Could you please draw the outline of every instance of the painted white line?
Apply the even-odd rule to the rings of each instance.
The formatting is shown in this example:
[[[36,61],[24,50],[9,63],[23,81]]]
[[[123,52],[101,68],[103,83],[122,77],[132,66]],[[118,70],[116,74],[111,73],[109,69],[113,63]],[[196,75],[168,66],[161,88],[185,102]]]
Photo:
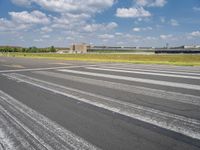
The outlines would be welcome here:
[[[21,65],[11,64],[5,64],[1,66],[16,68],[25,68],[25,67]]]
[[[7,70],[0,70],[0,73],[6,73],[17,72],[32,71],[48,70],[60,69],[67,68],[74,68],[85,67],[89,66],[87,67],[92,66],[97,66],[95,65],[79,65],[77,66],[70,66],[56,67],[41,68],[37,68],[25,69],[21,69]]]
[[[0,104],[3,106],[0,106],[0,110],[1,110],[8,115],[24,129],[38,140],[43,145],[48,149],[61,149],[65,150],[69,148],[70,149],[93,150],[98,149],[98,148],[92,145],[83,139],[77,136],[70,131],[67,130],[62,127],[39,113],[28,107],[15,99],[9,95],[8,95],[2,91],[0,91],[0,94],[3,99],[0,98]],[[23,116],[18,118],[23,119],[25,119],[22,121],[18,119],[7,110],[11,109],[13,114]],[[28,120],[33,120],[32,123],[33,121],[35,122],[31,124],[31,121],[26,121]],[[50,144],[51,142],[51,146],[46,143],[48,140]],[[42,136],[37,135],[39,131]],[[34,128],[34,132],[30,129]],[[42,126],[42,131],[41,129]],[[68,145],[67,147],[65,146]],[[54,148],[51,147],[53,146]]]
[[[89,84],[99,86],[105,87],[109,88],[123,91],[132,93],[155,97],[160,98],[159,100],[164,100],[164,101],[168,100],[178,102],[200,106],[200,97],[186,94],[173,92],[162,90],[149,88],[138,86],[122,84],[123,83],[118,83],[101,80],[93,79],[82,77],[75,76],[64,74],[46,71],[34,71],[33,73],[39,74],[52,77],[64,79],[76,82]]]
[[[5,109],[1,106],[0,107],[1,114],[2,112],[7,116],[9,116],[12,120],[18,124],[18,126],[19,126],[24,130],[35,139],[41,144],[46,148],[44,149],[54,150],[50,147],[52,146],[50,146],[46,143],[45,143],[43,139],[42,139],[38,136],[31,130],[28,128],[22,123],[18,120],[11,114]]]
[[[133,64],[135,65],[131,64],[111,64],[109,65],[109,64],[105,66],[124,67],[125,67],[133,69],[147,69],[151,68],[152,70],[161,71],[171,71],[180,72],[184,72],[188,73],[186,72],[195,73],[200,73],[200,67],[190,67],[176,66],[170,65],[172,66],[160,65],[149,65]]]
[[[179,133],[180,133],[193,138],[200,139],[200,121],[195,119],[193,119],[178,115],[154,109],[147,107],[142,106],[131,103],[124,102],[119,100],[90,93],[83,91],[78,90],[69,88],[63,86],[33,78],[23,75],[12,73],[14,74],[7,74],[5,75],[16,80],[30,84],[34,86],[39,87],[46,90],[72,98],[76,100],[90,104],[111,111],[142,121],[148,123]]]
[[[76,74],[86,75],[100,77],[108,78],[113,79],[123,80],[137,82],[145,83],[150,84],[166,86],[173,87],[188,89],[196,90],[200,90],[200,85],[196,85],[183,83],[172,82],[156,80],[148,79],[138,78],[122,76],[106,74],[96,73],[89,72],[79,71],[64,69],[59,69],[58,71],[71,73]]]
[[[49,63],[47,64],[59,65],[74,65],[69,63],[65,63],[59,62],[61,63],[57,62],[59,63]]]
[[[10,118],[3,110],[1,104],[0,107],[0,127],[4,132],[4,133],[8,139],[12,142],[14,147],[11,149],[9,150],[18,150],[27,149],[27,147],[31,150],[35,150],[36,147],[39,149],[44,150],[46,150],[46,148],[40,144],[35,142],[39,142],[37,140],[33,140],[33,139],[27,131],[23,130],[21,130],[22,128],[19,124]],[[32,138],[31,143],[28,139]],[[7,150],[7,148],[3,148],[5,149]],[[33,148],[34,146],[35,148]]]
[[[186,75],[200,76],[200,73],[183,72],[168,71],[158,70],[150,69],[152,70],[146,69],[137,69],[125,67],[119,67],[121,66],[117,67],[113,67],[103,66],[98,66],[101,68],[111,69],[122,70],[134,71],[132,72],[137,71],[144,73],[148,72],[159,73],[175,74],[178,75],[184,75],[184,76]],[[186,78],[187,77],[189,76],[186,76]]]
[[[103,68],[86,67],[85,67],[86,69],[95,70],[110,71],[115,72],[130,73],[142,74],[147,75],[163,76],[168,77],[184,78],[189,79],[200,79],[200,77],[194,76],[177,75],[173,74],[164,74],[160,73],[146,72],[138,71],[134,71],[119,69]]]

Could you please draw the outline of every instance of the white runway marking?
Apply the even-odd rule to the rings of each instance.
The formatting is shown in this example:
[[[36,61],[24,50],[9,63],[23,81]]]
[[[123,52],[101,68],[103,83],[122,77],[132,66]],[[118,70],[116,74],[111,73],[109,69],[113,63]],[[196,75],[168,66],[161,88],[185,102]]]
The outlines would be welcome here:
[[[47,63],[49,64],[62,65],[73,65],[69,63],[65,63],[59,62],[61,63],[57,62],[59,63]]]
[[[200,121],[195,119],[193,119],[178,115],[153,109],[148,107],[144,107],[139,105],[134,104],[125,102],[119,100],[106,97],[74,89],[69,88],[55,84],[43,81],[23,75],[12,73],[14,74],[5,74],[5,76],[12,78],[18,81],[24,82],[49,91],[69,97],[79,101],[81,101],[95,106],[109,110],[123,115],[149,123],[175,132],[180,133],[193,138],[200,139]]]
[[[79,74],[92,76],[108,78],[113,79],[123,80],[137,82],[145,83],[150,84],[166,86],[173,87],[188,89],[196,90],[200,90],[200,86],[198,85],[189,84],[183,83],[172,82],[156,80],[148,79],[138,78],[122,76],[106,74],[99,73],[95,73],[89,72],[79,71],[64,69],[59,69],[58,71],[71,73],[75,74]]]
[[[0,91],[0,114],[4,114],[10,118],[10,122],[17,123],[21,132],[27,133],[29,134],[29,138],[32,142],[36,141],[40,142],[37,144],[41,145],[47,149],[51,150],[56,149],[60,149],[65,150],[70,149],[93,150],[98,149],[98,148],[92,145],[83,139],[77,136],[71,132],[65,129],[59,125],[42,115],[30,108],[8,95],[2,91]],[[30,149],[27,146],[26,149]],[[27,144],[24,145],[28,146]]]
[[[124,91],[132,93],[145,95],[154,97],[161,98],[160,100],[165,100],[163,101],[169,100],[183,103],[195,105],[200,106],[200,97],[186,94],[173,92],[162,90],[149,88],[138,86],[122,84],[123,83],[118,83],[101,80],[92,79],[88,78],[75,76],[64,74],[46,71],[34,71],[33,73],[39,74],[47,76],[69,80],[76,82],[84,83],[93,85],[105,87],[118,90]]]
[[[67,68],[71,68],[84,67],[95,66],[97,65],[81,65],[83,66],[79,65],[81,66],[70,66],[56,67],[41,68],[37,68],[25,69],[21,69],[7,70],[0,70],[0,73],[5,73],[16,72],[31,71],[36,71],[47,70],[60,69]]]
[[[137,71],[150,72],[163,73],[176,74],[189,75],[200,76],[200,73],[194,72],[196,73],[192,72],[187,72],[178,70],[174,71],[166,70],[163,68],[163,70],[157,70],[153,68],[151,70],[148,68],[149,69],[141,68],[133,68],[126,66],[122,66],[120,65],[115,67],[111,66],[102,66],[104,65],[98,67],[108,68],[115,69],[130,70]]]
[[[170,74],[156,73],[152,72],[136,71],[130,70],[120,69],[104,68],[100,68],[88,67],[84,67],[87,69],[95,70],[110,71],[115,72],[130,73],[142,74],[147,75],[154,75],[158,76],[173,77],[181,78],[192,79],[200,79],[200,75],[199,78],[198,76],[188,76],[184,75]],[[198,74],[199,76],[200,74]]]
[[[39,137],[31,130],[18,120],[17,119],[16,117],[15,117],[11,114],[4,108],[1,106],[0,105],[0,109],[1,113],[9,117],[10,119],[11,117],[10,121],[11,120],[17,124],[18,124],[19,127],[23,129],[21,130],[23,130],[28,133],[29,136],[32,136],[34,142],[34,140],[37,140],[44,148],[41,149],[48,149],[53,150],[50,145],[46,144],[43,139],[42,139]],[[2,93],[1,92],[3,91],[0,91],[2,97]],[[23,145],[25,145],[24,143]]]
[[[184,66],[186,67],[181,66],[180,68],[180,66],[166,65],[160,65],[156,64],[152,65],[136,64],[137,65],[133,64],[116,64],[112,63],[114,64],[109,64],[105,66],[123,67],[127,67],[133,69],[147,69],[151,68],[152,70],[159,71],[168,71],[183,72],[198,73],[199,75],[200,71],[200,67],[190,67]]]

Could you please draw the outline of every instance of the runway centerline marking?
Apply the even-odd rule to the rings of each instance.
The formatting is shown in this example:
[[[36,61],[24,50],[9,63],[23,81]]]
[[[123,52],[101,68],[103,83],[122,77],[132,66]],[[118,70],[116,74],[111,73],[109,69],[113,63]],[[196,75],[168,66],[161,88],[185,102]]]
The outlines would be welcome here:
[[[66,150],[67,149],[79,149],[86,150],[100,149],[86,141],[82,138],[76,135],[70,131],[64,128],[46,117],[20,102],[4,92],[0,90],[0,112],[5,114],[11,118],[11,121],[17,122],[21,127],[22,133],[25,129],[25,132],[27,132],[32,136],[44,146],[48,149],[52,150],[57,148],[58,149]],[[44,130],[40,130],[41,127]],[[15,117],[19,115],[20,117]],[[32,121],[27,121],[27,120],[31,120]],[[3,98],[2,100],[1,98],[2,96]],[[41,134],[39,133],[42,132]]]
[[[163,90],[158,89],[154,89],[140,86],[129,85],[121,83],[112,82],[108,81],[93,79],[89,78],[81,77],[65,74],[47,71],[34,71],[33,73],[51,77],[63,79],[72,81],[82,83],[104,87],[118,90],[132,93],[155,97],[160,98],[159,100],[167,100],[189,104],[200,106],[200,97],[198,96],[191,95],[180,93]]]
[[[15,68],[25,68],[25,67],[21,65],[11,64],[3,64],[2,66]]]
[[[0,70],[0,73],[4,73],[17,72],[32,71],[48,70],[60,69],[67,68],[74,68],[85,67],[89,66],[87,67],[92,66],[97,66],[95,65],[79,65],[75,66],[69,66],[57,67],[53,67],[41,68],[37,68],[25,69],[21,69],[7,70]]]
[[[114,75],[98,73],[89,72],[81,71],[72,70],[64,69],[58,69],[58,71],[71,73],[75,74],[79,74],[92,76],[108,78],[113,79],[123,80],[137,82],[145,83],[150,84],[166,86],[173,87],[188,89],[196,90],[200,90],[200,86],[198,85],[188,84],[184,83],[172,82],[157,80],[147,79],[142,78],[138,78],[123,76]]]
[[[162,72],[173,72],[188,73],[200,74],[200,67],[193,69],[192,70],[190,66],[190,68],[186,68],[183,70],[184,69],[177,66],[172,66],[168,67],[163,65],[161,66],[157,65],[153,65],[143,66],[136,64],[138,65],[124,64],[109,64],[111,65],[107,65],[105,66],[114,67],[123,67],[133,69],[145,70],[149,70],[149,68],[150,68],[155,71]]]
[[[159,76],[174,77],[181,78],[196,79],[200,79],[200,74],[194,74],[197,76],[188,76],[191,75],[195,75],[193,74],[188,73],[188,75],[186,75],[183,73],[172,72],[158,73],[159,71],[157,72],[153,70],[152,71],[148,70],[149,71],[143,70],[138,70],[138,71],[134,69],[135,70],[130,69],[130,70],[127,68],[123,68],[107,67],[102,67],[98,68],[90,67],[85,67],[86,69],[99,70],[109,71],[118,72],[130,73],[134,73],[148,75],[155,75]],[[172,73],[174,74],[169,74]]]
[[[90,104],[119,114],[151,124],[158,126],[162,128],[170,130],[175,132],[180,133],[193,138],[200,139],[200,121],[195,119],[193,119],[178,115],[154,109],[151,108],[138,105],[132,103],[124,102],[120,100],[95,94],[66,87],[57,84],[44,81],[23,75],[14,73],[10,74],[5,74],[7,77],[38,87],[64,96],[72,98],[75,100]]]

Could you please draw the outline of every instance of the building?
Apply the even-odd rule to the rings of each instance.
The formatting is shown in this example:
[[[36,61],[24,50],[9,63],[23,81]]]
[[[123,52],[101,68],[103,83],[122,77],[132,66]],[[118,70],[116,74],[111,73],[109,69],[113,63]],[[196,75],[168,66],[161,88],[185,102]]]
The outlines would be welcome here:
[[[87,53],[87,50],[91,47],[84,43],[81,44],[75,44],[71,45],[70,49],[70,53]]]
[[[200,50],[196,49],[159,49],[161,50],[157,49],[155,51],[156,54],[163,54],[161,53],[170,54],[200,54]]]
[[[186,49],[191,49],[200,48],[200,45],[184,45],[183,48]]]

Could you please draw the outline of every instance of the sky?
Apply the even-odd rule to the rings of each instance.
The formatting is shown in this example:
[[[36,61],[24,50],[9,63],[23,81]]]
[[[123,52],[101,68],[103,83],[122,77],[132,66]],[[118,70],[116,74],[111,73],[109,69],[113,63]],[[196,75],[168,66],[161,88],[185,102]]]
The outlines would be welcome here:
[[[67,47],[74,43],[86,43],[94,45],[119,46],[137,46],[164,47],[168,42],[169,46],[194,45],[200,45],[200,0],[0,0],[0,45],[11,45],[27,47],[33,46],[42,47],[54,46],[59,47]]]

